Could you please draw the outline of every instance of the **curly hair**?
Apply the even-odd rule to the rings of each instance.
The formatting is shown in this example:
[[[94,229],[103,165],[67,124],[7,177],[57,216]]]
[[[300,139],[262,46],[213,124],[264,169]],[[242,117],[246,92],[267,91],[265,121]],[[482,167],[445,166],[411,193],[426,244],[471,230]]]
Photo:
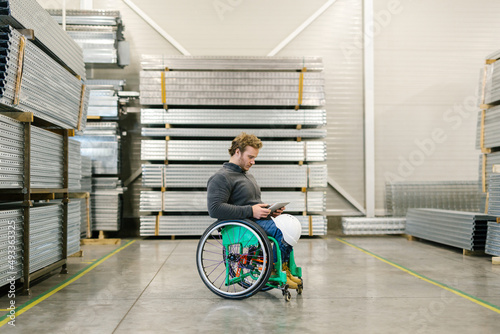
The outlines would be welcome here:
[[[257,137],[254,135],[243,132],[242,133],[237,136],[237,137],[233,139],[231,146],[232,147],[228,150],[231,157],[232,156],[233,156],[238,148],[239,148],[241,153],[243,153],[248,145],[256,149],[261,149],[263,145],[261,140]]]

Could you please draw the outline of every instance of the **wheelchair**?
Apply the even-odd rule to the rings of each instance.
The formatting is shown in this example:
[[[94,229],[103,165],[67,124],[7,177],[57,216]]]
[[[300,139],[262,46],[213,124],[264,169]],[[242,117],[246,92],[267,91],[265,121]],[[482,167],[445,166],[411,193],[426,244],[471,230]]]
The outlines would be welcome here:
[[[221,220],[217,221],[207,228],[199,241],[196,254],[197,269],[203,282],[212,292],[221,297],[231,299],[244,299],[252,296],[261,291],[266,291],[276,288],[281,290],[285,300],[290,302],[291,294],[286,283],[287,279],[286,272],[282,271],[281,253],[277,242],[274,238],[267,236],[266,232],[256,223],[250,220]],[[302,269],[296,266],[292,250],[289,261],[289,267],[292,275],[302,278]],[[273,246],[277,251],[277,261],[273,266]],[[303,282],[297,290],[298,295],[302,293]]]

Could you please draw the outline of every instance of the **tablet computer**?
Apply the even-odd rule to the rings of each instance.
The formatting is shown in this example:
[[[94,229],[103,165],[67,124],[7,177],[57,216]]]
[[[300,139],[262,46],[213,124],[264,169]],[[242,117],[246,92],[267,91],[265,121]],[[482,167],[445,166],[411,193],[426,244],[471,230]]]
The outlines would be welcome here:
[[[268,209],[270,209],[272,213],[283,207],[284,207],[290,203],[288,202],[277,202],[268,207]]]

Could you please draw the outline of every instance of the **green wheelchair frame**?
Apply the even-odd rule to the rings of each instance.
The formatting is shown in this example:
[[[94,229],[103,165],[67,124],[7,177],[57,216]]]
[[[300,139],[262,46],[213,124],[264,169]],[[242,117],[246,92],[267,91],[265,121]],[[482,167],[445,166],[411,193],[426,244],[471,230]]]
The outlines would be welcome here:
[[[281,253],[276,239],[266,235],[262,228],[253,222],[236,220],[234,221],[223,221],[217,222],[210,226],[200,240],[197,251],[197,260],[198,270],[203,281],[213,292],[225,298],[238,299],[246,298],[260,291],[266,291],[276,288],[281,290],[286,302],[292,298],[287,283],[287,274],[282,269]],[[289,268],[292,275],[301,278],[302,274],[301,268],[297,266],[294,258],[294,254],[292,250],[289,261]],[[277,261],[273,265],[273,247],[277,254]],[[297,293],[302,294],[303,284],[300,284]],[[218,273],[221,278],[212,278]],[[217,252],[221,255],[220,262],[217,256]],[[212,275],[217,268],[217,273]]]

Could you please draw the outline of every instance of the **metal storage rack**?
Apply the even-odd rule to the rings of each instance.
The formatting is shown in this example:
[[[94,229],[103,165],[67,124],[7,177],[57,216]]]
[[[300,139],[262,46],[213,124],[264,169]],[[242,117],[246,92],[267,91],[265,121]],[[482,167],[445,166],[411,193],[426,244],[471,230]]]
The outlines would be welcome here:
[[[68,222],[69,184],[69,137],[74,135],[74,130],[63,129],[54,127],[54,125],[38,118],[34,117],[33,113],[26,112],[22,113],[16,112],[1,112],[0,114],[16,120],[22,123],[24,128],[23,149],[23,180],[22,189],[3,189],[0,195],[0,199],[10,201],[22,201],[23,213],[23,272],[22,276],[23,288],[25,292],[29,293],[31,282],[35,279],[45,275],[58,268],[61,268],[61,273],[67,273],[68,241]],[[33,272],[30,269],[30,244],[31,240],[30,231],[30,220],[31,208],[34,200],[54,200],[57,195],[62,198],[62,259]],[[50,128],[50,131],[57,135],[62,136],[62,182],[62,188],[34,188],[32,182],[32,147],[31,143],[34,126]]]
[[[140,197],[141,224],[140,235],[147,236],[201,235],[213,219],[207,216],[206,183],[209,177],[221,167],[221,163],[229,159],[227,150],[232,139],[242,132],[254,134],[263,140],[264,145],[259,154],[259,164],[250,170],[264,189],[262,196],[263,201],[274,202],[286,199],[292,203],[286,208],[288,212],[298,214],[303,227],[303,235],[326,235],[326,217],[318,214],[326,211],[326,197],[323,189],[327,184],[325,129],[327,112],[320,108],[325,102],[322,58],[318,57],[211,57],[155,56],[143,55],[140,75],[142,136],[141,149],[143,190]],[[155,215],[144,216],[148,212]]]

